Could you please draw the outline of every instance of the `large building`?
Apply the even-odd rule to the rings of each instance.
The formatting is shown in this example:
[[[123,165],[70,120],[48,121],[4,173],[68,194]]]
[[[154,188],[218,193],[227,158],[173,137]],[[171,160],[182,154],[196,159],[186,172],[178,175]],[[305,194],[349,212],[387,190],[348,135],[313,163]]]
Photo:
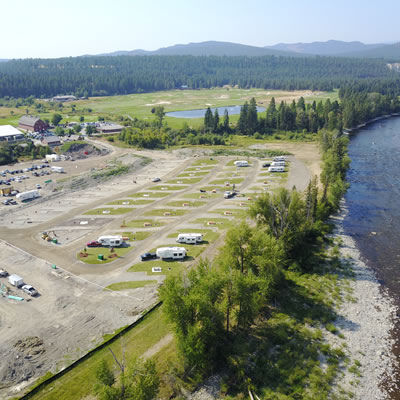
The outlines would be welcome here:
[[[0,126],[0,143],[5,143],[3,142],[11,143],[24,140],[25,136],[17,129],[9,125],[2,125],[4,126]]]
[[[34,116],[26,115],[20,118],[18,127],[26,131],[35,132],[41,132],[47,130],[48,126],[48,125],[39,118]]]
[[[120,133],[124,128],[124,126],[117,124],[110,123],[106,123],[105,124],[101,124],[101,125],[96,127],[96,129],[99,133],[104,134],[111,134]]]

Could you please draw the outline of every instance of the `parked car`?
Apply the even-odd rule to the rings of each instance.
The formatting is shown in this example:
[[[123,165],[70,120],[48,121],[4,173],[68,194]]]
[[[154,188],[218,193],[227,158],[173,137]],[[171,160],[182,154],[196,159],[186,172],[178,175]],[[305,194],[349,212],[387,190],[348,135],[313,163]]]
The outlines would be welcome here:
[[[140,256],[141,260],[141,261],[145,261],[153,259],[156,259],[157,257],[156,253],[152,253],[146,252],[148,253],[145,253]]]
[[[158,182],[162,180],[158,177],[154,177],[153,179],[152,177],[152,182]]]
[[[10,205],[10,200],[7,199],[2,202],[4,205]]]
[[[31,296],[35,296],[39,293],[38,292],[35,288],[30,285],[23,285],[22,288],[23,291],[27,294]]]
[[[96,241],[91,241],[87,243],[86,246],[89,247],[102,247],[102,244],[100,242]]]
[[[36,189],[41,189],[42,188],[40,184],[36,184]]]
[[[0,277],[7,277],[9,275],[7,271],[5,270],[0,270]]]
[[[269,162],[265,162],[267,163],[263,163],[262,166],[264,168],[268,167],[272,164]]]

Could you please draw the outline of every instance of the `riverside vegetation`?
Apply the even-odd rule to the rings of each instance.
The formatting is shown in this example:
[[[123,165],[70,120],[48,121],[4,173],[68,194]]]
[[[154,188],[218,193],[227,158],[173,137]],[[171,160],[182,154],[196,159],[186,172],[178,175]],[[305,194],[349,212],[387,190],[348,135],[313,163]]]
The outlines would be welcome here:
[[[336,252],[328,257],[326,249],[330,227],[325,218],[338,209],[340,199],[346,189],[345,174],[349,161],[346,152],[347,139],[335,131],[321,131],[319,135],[323,154],[324,165],[321,177],[322,191],[319,195],[316,177],[303,195],[294,190],[279,189],[275,194],[264,194],[258,197],[250,207],[249,215],[256,224],[256,228],[244,222],[228,231],[221,253],[212,264],[203,261],[186,275],[168,277],[160,291],[165,314],[173,324],[180,359],[174,366],[174,373],[187,385],[193,388],[207,376],[216,372],[222,376],[222,393],[229,398],[240,398],[250,389],[260,394],[261,398],[280,399],[326,399],[332,395],[331,388],[340,370],[347,362],[343,346],[331,347],[324,340],[324,331],[340,334],[332,323],[335,319],[334,305],[341,302],[339,280],[348,273],[338,260]],[[346,398],[352,394],[343,392],[336,398]]]

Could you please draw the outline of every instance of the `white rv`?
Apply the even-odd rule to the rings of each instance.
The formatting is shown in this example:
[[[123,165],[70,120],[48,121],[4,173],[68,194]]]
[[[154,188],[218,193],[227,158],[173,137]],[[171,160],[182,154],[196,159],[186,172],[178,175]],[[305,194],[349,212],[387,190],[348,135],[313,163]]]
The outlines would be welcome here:
[[[235,161],[234,164],[235,166],[240,167],[248,167],[249,165],[248,161],[244,160],[238,160],[240,161]]]
[[[54,172],[60,173],[64,173],[64,171],[63,167],[57,166],[51,166],[51,171]]]
[[[179,243],[194,244],[201,243],[203,240],[203,235],[200,233],[181,233],[183,234],[178,234],[176,241]]]
[[[10,284],[16,287],[20,287],[24,285],[23,278],[15,274],[11,275],[10,275],[8,279]]]
[[[100,236],[97,240],[102,246],[115,247],[121,247],[124,242],[122,236],[113,236],[109,235],[111,236]]]
[[[56,161],[60,161],[60,156],[56,154],[50,154],[46,155],[46,157],[47,162],[48,161],[52,161],[52,162]]]
[[[186,257],[186,249],[182,247],[162,247],[164,248],[159,248],[156,250],[156,254],[158,258],[165,259],[172,259],[176,260],[183,259]]]
[[[37,189],[29,191],[19,193],[16,195],[16,199],[22,202],[26,201],[27,200],[34,199],[40,197],[39,192]]]
[[[271,166],[268,168],[268,172],[285,172],[285,168],[282,166]]]
[[[270,166],[283,166],[283,168],[286,164],[286,162],[284,161],[276,161],[272,162]]]

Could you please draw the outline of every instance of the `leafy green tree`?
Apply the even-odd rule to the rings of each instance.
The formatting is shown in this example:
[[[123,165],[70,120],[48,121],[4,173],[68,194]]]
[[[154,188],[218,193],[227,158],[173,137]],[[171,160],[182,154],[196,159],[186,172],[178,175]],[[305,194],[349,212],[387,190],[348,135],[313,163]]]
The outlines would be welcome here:
[[[81,123],[84,122],[85,119],[84,116],[80,116],[79,119],[79,120]]]
[[[62,119],[62,115],[58,114],[59,113],[54,113],[51,119],[51,121],[54,126],[58,126],[60,122]]]
[[[155,113],[154,111],[157,121],[157,123],[159,130],[162,128],[163,124],[163,122],[165,115],[164,107],[162,106],[158,106],[156,107],[155,108]]]

